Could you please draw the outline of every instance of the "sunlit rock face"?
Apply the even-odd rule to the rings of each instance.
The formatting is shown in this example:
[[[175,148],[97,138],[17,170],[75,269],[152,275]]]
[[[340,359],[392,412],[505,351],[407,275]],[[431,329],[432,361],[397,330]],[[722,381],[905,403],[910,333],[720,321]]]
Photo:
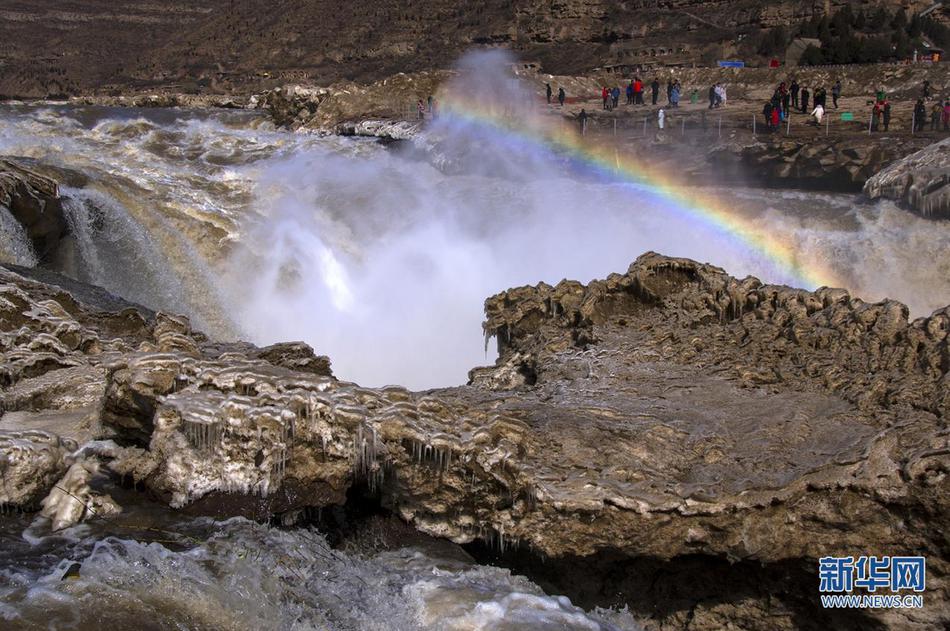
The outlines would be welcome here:
[[[494,367],[473,369],[469,386],[418,393],[396,386],[369,389],[333,378],[328,362],[300,343],[267,347],[214,343],[192,330],[186,318],[128,310],[117,313],[99,312],[56,288],[1,270],[5,421],[14,413],[22,431],[1,439],[5,505],[31,508],[41,499],[56,527],[121,510],[109,497],[94,497],[87,484],[100,467],[144,485],[172,506],[198,514],[290,517],[307,508],[342,504],[354,486],[373,496],[421,531],[463,543],[482,539],[503,550],[515,545],[553,558],[603,553],[671,560],[692,554],[769,564],[811,559],[861,548],[880,554],[926,553],[935,576],[927,582],[931,599],[946,599],[939,530],[949,515],[947,489],[948,309],[908,323],[906,307],[891,300],[869,305],[837,289],[810,292],[733,277],[709,265],[647,253],[623,273],[584,285],[573,281],[513,289],[486,300],[485,333],[498,339],[499,357]],[[109,439],[77,451],[73,437]],[[920,621],[936,623],[942,609],[931,609]]]

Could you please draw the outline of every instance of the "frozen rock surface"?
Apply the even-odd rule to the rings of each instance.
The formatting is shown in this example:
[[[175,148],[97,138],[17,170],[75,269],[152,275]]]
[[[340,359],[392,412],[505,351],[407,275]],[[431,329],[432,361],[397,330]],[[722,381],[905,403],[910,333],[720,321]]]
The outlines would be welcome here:
[[[500,357],[494,366],[474,369],[468,386],[418,393],[396,386],[372,389],[334,379],[328,362],[300,343],[260,349],[246,344],[218,344],[193,331],[185,318],[160,314],[148,319],[137,311],[101,312],[48,285],[0,269],[0,332],[4,411],[53,414],[94,405],[96,437],[115,440],[90,450],[115,473],[133,479],[181,510],[220,515],[270,516],[343,503],[352,491],[372,495],[419,530],[462,543],[482,540],[506,555],[519,550],[551,560],[572,559],[575,568],[604,557],[671,568],[699,567],[714,584],[735,564],[776,580],[794,570],[808,585],[821,555],[922,554],[928,558],[927,609],[871,612],[856,620],[828,619],[837,628],[932,628],[949,622],[945,525],[950,522],[947,415],[950,404],[950,307],[908,323],[906,306],[891,300],[869,305],[837,288],[812,292],[733,278],[714,266],[647,253],[622,273],[585,285],[572,281],[512,289],[486,300],[485,334],[497,339]],[[732,601],[697,593],[651,613],[657,628],[792,628],[818,603],[776,602],[774,592],[754,584]],[[1,445],[5,487],[37,502],[42,493],[7,471],[22,450]],[[66,474],[81,491],[86,468]],[[46,480],[64,475],[61,464]]]
[[[864,193],[873,199],[882,197],[894,200],[905,205],[915,212],[925,217],[939,219],[950,219],[950,139],[944,139],[891,164],[870,178],[864,186]]]

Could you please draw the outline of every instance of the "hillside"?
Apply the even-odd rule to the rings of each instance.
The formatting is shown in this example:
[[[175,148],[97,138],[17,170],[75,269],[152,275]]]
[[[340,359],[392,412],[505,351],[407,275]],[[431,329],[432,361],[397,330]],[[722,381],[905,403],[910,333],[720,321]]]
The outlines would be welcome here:
[[[724,56],[749,53],[766,28],[792,24],[844,5],[873,6],[862,2],[684,0],[621,2],[598,0],[490,0],[473,4],[456,0],[384,0],[372,3],[342,3],[328,0],[126,0],[119,6],[107,0],[6,0],[0,14],[0,95],[25,97],[167,88],[187,92],[244,92],[291,81],[310,81],[324,84],[343,79],[367,81],[398,72],[448,67],[463,50],[479,45],[506,45],[551,73],[579,73],[605,64],[656,61],[667,63],[707,63]],[[916,10],[929,6],[929,2],[883,2]]]

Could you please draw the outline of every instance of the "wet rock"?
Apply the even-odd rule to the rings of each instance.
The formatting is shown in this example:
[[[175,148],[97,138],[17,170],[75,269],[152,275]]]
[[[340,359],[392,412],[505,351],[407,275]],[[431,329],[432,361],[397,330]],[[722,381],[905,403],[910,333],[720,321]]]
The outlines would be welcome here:
[[[343,503],[354,491],[373,498],[418,530],[463,544],[479,542],[498,551],[522,550],[547,559],[596,559],[605,554],[634,568],[646,558],[659,567],[683,567],[686,557],[709,568],[741,563],[759,568],[772,585],[791,567],[808,584],[822,555],[920,553],[928,557],[928,610],[867,614],[876,626],[945,625],[948,591],[943,526],[950,518],[950,448],[947,437],[950,308],[909,322],[906,307],[896,302],[866,303],[837,288],[808,291],[732,277],[714,266],[647,253],[622,273],[585,284],[571,281],[510,289],[485,301],[485,334],[498,340],[498,363],[473,370],[471,385],[418,393],[398,387],[366,388],[334,379],[306,346],[290,344],[259,349],[247,344],[213,344],[191,329],[186,319],[161,314],[134,333],[115,338],[101,323],[108,320],[84,304],[52,298],[40,283],[0,270],[5,302],[0,320],[9,371],[5,392],[64,366],[102,370],[100,437],[115,440],[91,451],[116,475],[129,476],[169,504],[190,512],[263,518]],[[768,604],[782,595],[752,590],[749,602],[723,601],[722,595],[672,601],[655,628],[673,628],[692,618],[745,625],[768,618],[770,628],[794,628],[801,603]],[[62,405],[64,393],[51,390],[45,396],[6,398],[13,405]]]
[[[43,260],[54,251],[60,240],[67,232],[68,226],[64,213],[57,183],[53,180],[37,173],[16,162],[0,158],[0,205],[7,207],[13,216],[24,228],[38,257]]]
[[[77,447],[74,441],[62,439],[57,435],[46,432],[25,430],[26,431],[0,431],[0,508],[4,512],[15,509],[20,510],[35,510],[39,503],[49,492],[71,464],[69,456]]]
[[[96,460],[80,460],[73,463],[63,477],[54,486],[42,503],[41,515],[49,519],[53,531],[61,530],[91,517],[106,517],[121,512],[121,508],[107,495],[95,494],[90,487],[91,479],[98,473],[99,465]]]
[[[891,164],[868,179],[864,187],[864,193],[871,199],[884,198],[896,201],[925,217],[937,219],[950,219],[950,139],[944,139]]]

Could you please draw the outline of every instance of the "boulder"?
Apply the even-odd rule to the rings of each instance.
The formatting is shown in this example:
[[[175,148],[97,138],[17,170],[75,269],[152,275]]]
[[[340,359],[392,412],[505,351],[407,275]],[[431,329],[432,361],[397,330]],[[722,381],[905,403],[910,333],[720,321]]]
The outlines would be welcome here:
[[[893,200],[924,217],[938,219],[950,219],[950,139],[944,139],[888,165],[867,180],[863,190],[870,199],[884,198]]]

